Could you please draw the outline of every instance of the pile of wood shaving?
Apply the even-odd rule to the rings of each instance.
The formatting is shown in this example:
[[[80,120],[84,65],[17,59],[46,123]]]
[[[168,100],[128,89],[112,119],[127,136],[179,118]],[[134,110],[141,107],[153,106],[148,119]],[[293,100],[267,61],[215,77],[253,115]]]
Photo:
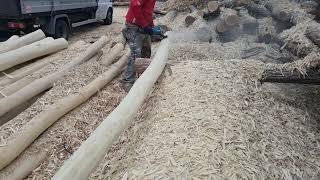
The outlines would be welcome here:
[[[284,47],[291,49],[294,53],[300,57],[303,57],[307,55],[313,51],[316,51],[320,49],[309,39],[305,36],[305,32],[308,25],[310,25],[311,22],[304,22],[306,23],[301,23],[289,29],[284,31],[280,34],[279,35],[280,39],[284,41],[285,45]]]
[[[185,48],[188,58],[175,63],[173,67],[173,75],[166,77],[161,84],[149,99],[132,125],[119,139],[93,174],[90,179],[165,179],[174,177],[185,179],[222,179],[226,178],[237,179],[306,179],[319,178],[320,159],[319,142],[319,91],[319,87],[268,84],[261,87],[257,85],[258,74],[267,67],[259,61],[249,60],[222,60],[198,61],[199,52],[191,56],[196,44],[190,44],[189,51]],[[171,51],[170,60],[176,59],[178,51]],[[206,49],[199,53],[204,57],[209,57],[211,52],[205,52]],[[205,48],[208,44],[198,45],[197,49]]]
[[[118,79],[116,79],[107,86],[88,101],[75,109],[62,118],[41,135],[21,156],[21,158],[34,155],[40,151],[47,150],[49,155],[46,159],[29,177],[29,179],[50,179],[63,163],[77,148],[112,110],[119,104],[125,93],[120,86]],[[43,95],[36,103],[3,126],[2,125],[0,133],[1,144],[4,144],[13,137],[11,135],[48,106],[61,98],[73,93],[77,93],[80,88],[86,85],[99,75],[108,70],[108,68],[101,64],[101,60],[109,55],[106,52],[100,60],[96,61],[88,61],[74,68],[60,81],[55,84],[53,88]],[[68,62],[83,52],[88,45],[83,44],[69,52],[62,59]],[[46,68],[44,71],[48,73],[56,71],[56,68]],[[20,157],[12,165],[13,167],[19,164]],[[59,62],[61,66],[64,63]],[[108,49],[109,47],[104,48]]]
[[[162,6],[161,9],[168,10],[174,10],[183,11],[189,9],[190,4],[191,5],[195,5],[197,6],[199,5],[203,5],[203,0],[169,0],[165,2],[160,6]]]
[[[308,72],[313,71],[320,71],[320,53],[318,52],[313,52],[309,54],[304,58],[304,59],[296,61],[292,63],[288,63],[283,65],[280,70],[287,70],[291,72],[293,72],[296,70],[302,75],[308,75]]]

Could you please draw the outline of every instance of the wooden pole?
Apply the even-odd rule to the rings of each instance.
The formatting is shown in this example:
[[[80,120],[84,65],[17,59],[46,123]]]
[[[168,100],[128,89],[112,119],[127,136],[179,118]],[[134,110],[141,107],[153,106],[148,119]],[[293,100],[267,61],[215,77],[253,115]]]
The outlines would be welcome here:
[[[11,84],[0,90],[0,99],[7,97],[13,94],[24,87],[29,84],[35,80],[35,79],[36,78],[27,76],[23,78],[18,81],[14,82],[16,83]]]
[[[45,38],[45,35],[42,30],[38,30],[36,31],[31,33],[17,39],[13,41],[8,41],[10,42],[1,45],[0,48],[0,54],[3,53],[28,45],[34,42],[40,41],[40,40]]]
[[[0,117],[14,108],[27,101],[33,97],[46,90],[53,86],[53,83],[57,81],[63,77],[69,70],[75,66],[76,66],[89,59],[99,52],[107,43],[107,40],[105,36],[102,36],[98,41],[93,44],[78,58],[72,61],[57,72],[54,73],[40,79],[38,79],[34,81],[30,84],[21,89],[15,93],[1,100],[0,101]]]
[[[1,172],[0,179],[3,180],[20,180],[24,179],[44,161],[48,154],[48,152],[46,151],[42,151],[35,154],[30,157],[28,157],[19,161],[19,164],[15,164],[11,167],[9,167],[5,169]]]
[[[20,38],[18,37],[20,36],[14,35],[12,36],[7,40],[1,43],[0,44],[0,49],[2,46],[6,46],[9,42],[9,44],[14,41]]]
[[[34,118],[30,121],[19,131],[13,135],[14,139],[8,142],[6,146],[0,148],[0,169],[4,167],[14,160],[17,156],[21,153],[40,135],[48,128],[60,118],[78,106],[86,101],[98,91],[104,87],[108,83],[116,76],[118,75],[125,66],[128,58],[129,52],[127,52],[124,56],[107,71],[98,77],[86,86],[80,89],[79,93],[70,95],[57,101],[57,102],[47,108]]]
[[[56,61],[59,57],[48,57],[43,59],[29,65],[21,68],[9,74],[0,81],[0,87],[4,87],[17,81],[33,73],[47,65],[51,63],[52,62]]]
[[[53,178],[53,180],[68,180],[72,179],[83,180],[88,179],[90,173],[94,170],[101,160],[105,156],[106,152],[114,142],[129,125],[143,103],[145,99],[149,94],[154,84],[162,73],[168,59],[169,47],[169,39],[164,39],[161,43],[159,48],[153,60],[147,69],[135,83],[127,95],[120,104],[100,125],[69,159],[63,165]]]
[[[14,50],[1,54],[0,55],[0,71],[2,71],[10,68],[16,65],[29,61],[38,57],[39,57],[53,53],[66,48],[68,47],[68,42],[64,39],[50,40],[53,38],[47,38],[43,40],[41,41],[43,42],[36,42],[32,44],[22,47],[18,49]]]
[[[118,43],[111,49],[110,50],[108,54],[107,53],[105,59],[102,60],[102,64],[106,66],[110,65],[114,61],[115,61],[117,57],[121,56],[121,51],[123,51],[125,46],[124,45],[121,41],[120,43]]]

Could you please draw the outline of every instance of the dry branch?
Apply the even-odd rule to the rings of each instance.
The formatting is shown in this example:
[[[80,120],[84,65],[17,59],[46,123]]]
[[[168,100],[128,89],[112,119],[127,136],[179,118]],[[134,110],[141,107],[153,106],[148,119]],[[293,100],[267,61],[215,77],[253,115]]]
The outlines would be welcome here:
[[[9,164],[12,161],[22,152],[41,134],[61,117],[70,111],[86,101],[98,91],[104,87],[108,83],[117,75],[118,75],[126,64],[129,53],[127,52],[124,56],[107,71],[94,80],[86,86],[80,89],[79,93],[70,95],[66,97],[59,100],[28,122],[23,129],[19,131],[14,135],[14,139],[8,142],[7,146],[0,147],[0,168],[2,168]]]
[[[79,148],[65,163],[55,175],[52,179],[57,180],[65,180],[74,179],[83,180],[88,178],[90,174],[96,167],[99,163],[101,159],[105,156],[106,152],[123,131],[123,130],[127,128],[129,124],[150,92],[151,89],[163,70],[167,61],[169,49],[169,40],[165,38],[161,43],[159,48],[152,62],[148,68],[136,82],[128,94],[116,109],[111,113]]]
[[[53,86],[53,83],[62,78],[70,69],[79,64],[89,59],[99,52],[107,43],[107,39],[103,35],[103,37],[89,47],[83,55],[82,55],[65,66],[60,70],[59,71],[47,76],[40,79],[34,81],[20,90],[13,94],[1,100],[0,101],[0,116],[1,116],[8,112],[19,105],[20,104],[29,100],[29,99],[46,90]]]

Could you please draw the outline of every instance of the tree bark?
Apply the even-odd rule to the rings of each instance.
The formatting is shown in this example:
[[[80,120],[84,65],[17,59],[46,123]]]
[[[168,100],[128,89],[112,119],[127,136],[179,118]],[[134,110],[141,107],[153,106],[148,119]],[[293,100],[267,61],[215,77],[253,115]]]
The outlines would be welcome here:
[[[53,178],[53,180],[67,180],[71,179],[84,180],[88,178],[90,174],[96,167],[101,159],[105,156],[106,152],[123,131],[127,128],[142,104],[150,92],[154,84],[162,73],[168,59],[169,47],[169,40],[165,38],[161,43],[159,48],[153,60],[147,69],[135,83],[128,94],[119,105],[100,125],[69,159],[63,165]]]
[[[16,65],[29,61],[38,57],[39,57],[53,53],[66,48],[68,47],[68,42],[64,39],[50,40],[53,38],[46,38],[40,42],[36,42],[34,43],[6,53],[0,54],[0,71],[2,71],[10,68]]]
[[[34,42],[40,41],[40,40],[45,38],[45,34],[41,30],[37,30],[37,31],[31,33],[17,39],[13,41],[9,41],[8,43],[2,44],[0,46],[0,54],[3,53],[28,45]]]
[[[107,71],[98,77],[86,86],[80,89],[79,93],[70,95],[59,100],[35,117],[24,126],[24,128],[18,131],[13,135],[14,139],[8,142],[6,146],[0,148],[0,169],[4,167],[14,160],[17,156],[21,153],[40,135],[48,128],[60,118],[78,106],[86,101],[98,91],[104,87],[108,83],[116,76],[119,74],[126,64],[128,57],[129,53],[127,52],[124,56]]]
[[[0,101],[0,116],[1,116],[8,112],[19,105],[20,104],[29,100],[29,99],[46,90],[53,86],[53,83],[57,81],[63,77],[69,70],[75,66],[76,66],[89,59],[99,52],[107,43],[107,39],[103,35],[103,37],[93,44],[78,58],[74,60],[65,66],[60,70],[59,71],[47,76],[40,79],[34,81],[30,84],[21,89],[15,93],[1,100]]]
[[[296,71],[292,72],[276,70],[268,70],[264,71],[260,79],[258,80],[262,83],[264,82],[283,83],[288,83],[307,84],[311,84],[320,85],[320,72],[318,72],[314,71],[310,72],[306,75],[305,76]]]

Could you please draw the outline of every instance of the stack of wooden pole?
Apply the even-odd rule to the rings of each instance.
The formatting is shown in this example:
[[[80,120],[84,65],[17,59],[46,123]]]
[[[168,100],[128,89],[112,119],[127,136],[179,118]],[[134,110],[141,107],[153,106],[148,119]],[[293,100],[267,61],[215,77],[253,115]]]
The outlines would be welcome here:
[[[93,171],[100,161],[105,155],[107,151],[113,143],[128,126],[150,92],[150,91],[165,67],[167,61],[169,49],[169,39],[164,39],[161,43],[153,60],[148,68],[136,82],[128,94],[119,105],[100,125],[69,159],[64,164],[53,178],[55,180],[64,180],[75,179],[80,180],[88,179],[89,175]]]
[[[12,167],[18,164],[14,161],[19,161],[19,164],[29,164],[29,166],[25,166],[25,168],[32,167],[31,171],[38,166],[39,162],[30,160],[31,158],[20,158],[16,159],[30,144],[48,128],[63,116],[78,106],[86,101],[121,72],[126,64],[130,52],[126,50],[124,51],[124,45],[119,43],[114,48],[109,51],[112,54],[122,54],[123,50],[125,54],[103,74],[102,74],[86,86],[80,89],[78,93],[69,95],[59,100],[46,108],[23,127],[15,133],[6,146],[0,147],[0,168],[4,173],[0,173],[0,179],[9,179],[9,177],[21,177],[21,171],[23,172],[30,172],[30,168],[25,170],[20,168],[16,170]],[[23,95],[28,96],[33,95],[50,86],[52,86],[52,83],[64,75],[71,68],[78,64],[91,58],[97,57],[102,48],[107,44],[107,40],[104,36],[88,48],[86,52],[78,58],[68,64],[56,73],[35,81],[18,92],[20,93],[15,93],[10,99],[14,97],[21,103],[21,99],[27,99],[17,95]],[[116,55],[108,58],[103,61],[103,65],[109,65],[114,62],[117,57]],[[9,174],[2,177],[1,174]],[[2,100],[0,104],[4,105]],[[35,86],[35,89],[30,88]],[[34,154],[35,158],[38,156]],[[28,174],[24,173],[23,176]]]

